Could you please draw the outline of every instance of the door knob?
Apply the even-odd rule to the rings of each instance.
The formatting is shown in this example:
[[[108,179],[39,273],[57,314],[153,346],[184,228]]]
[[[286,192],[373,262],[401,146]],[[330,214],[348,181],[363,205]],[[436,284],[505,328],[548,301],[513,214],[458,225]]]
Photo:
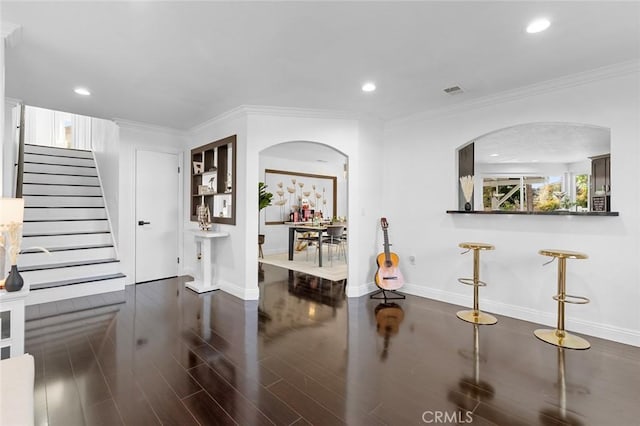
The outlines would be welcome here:
[[[150,224],[150,222],[140,220],[139,222],[138,220],[138,225],[141,226]]]

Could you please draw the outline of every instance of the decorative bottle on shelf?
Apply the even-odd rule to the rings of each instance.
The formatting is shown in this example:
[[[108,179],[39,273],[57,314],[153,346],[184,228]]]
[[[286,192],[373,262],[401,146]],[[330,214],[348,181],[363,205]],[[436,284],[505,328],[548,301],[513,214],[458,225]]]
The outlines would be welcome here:
[[[226,183],[226,193],[231,193],[232,191],[232,177],[231,173],[228,173]]]
[[[20,291],[24,285],[24,281],[19,273],[16,265],[12,265],[8,276],[4,284],[6,292],[11,292]]]

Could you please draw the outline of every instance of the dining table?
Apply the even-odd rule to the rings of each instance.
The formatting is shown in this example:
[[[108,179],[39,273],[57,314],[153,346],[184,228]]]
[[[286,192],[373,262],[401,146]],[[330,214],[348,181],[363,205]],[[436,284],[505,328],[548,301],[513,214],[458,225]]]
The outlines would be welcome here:
[[[318,240],[318,266],[322,268],[322,235],[327,229],[329,223],[325,224],[321,223],[315,225],[311,222],[284,222],[289,228],[288,255],[288,260],[292,262],[294,254],[295,232],[317,232],[319,237]]]

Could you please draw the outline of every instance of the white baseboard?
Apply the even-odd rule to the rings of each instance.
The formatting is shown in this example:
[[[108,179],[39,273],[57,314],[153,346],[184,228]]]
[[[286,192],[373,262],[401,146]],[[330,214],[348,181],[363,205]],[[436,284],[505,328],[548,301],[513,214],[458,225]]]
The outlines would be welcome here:
[[[362,284],[358,286],[351,284],[347,281],[347,285],[346,292],[347,297],[360,297],[372,292],[377,289],[376,285],[373,282]]]
[[[571,331],[630,345],[640,347],[640,331],[591,321],[566,318],[566,328]],[[555,314],[505,303],[482,299],[480,307],[483,311],[531,322],[554,328],[556,320]],[[406,283],[401,291],[407,294],[437,300],[444,302],[467,307],[472,306],[473,302],[472,297],[446,291]]]
[[[220,290],[224,291],[243,300],[259,300],[259,288],[249,289],[227,281],[219,280]]]
[[[230,294],[243,300],[259,300],[259,289],[257,288],[253,291],[244,288],[236,284],[232,283],[228,281],[219,279],[215,281],[214,287],[219,290],[223,291]],[[193,281],[197,281],[196,275],[192,269],[185,268],[185,274],[193,278]]]

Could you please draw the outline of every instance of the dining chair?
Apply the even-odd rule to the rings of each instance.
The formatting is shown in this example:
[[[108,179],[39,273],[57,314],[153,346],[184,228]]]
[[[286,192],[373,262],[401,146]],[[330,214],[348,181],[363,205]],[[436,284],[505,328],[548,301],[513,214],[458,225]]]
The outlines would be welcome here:
[[[346,240],[344,237],[345,226],[341,225],[331,225],[327,227],[326,236],[323,236],[323,244],[328,244],[328,255],[330,259],[332,266],[333,264],[333,257],[331,253],[331,247],[334,246],[339,252],[341,248],[346,262],[346,249],[345,251]]]
[[[308,262],[309,248],[311,246],[316,246],[316,252],[319,238],[317,232],[302,231],[296,230],[297,241],[295,247],[295,251],[298,252],[305,250],[306,255],[306,259]]]

